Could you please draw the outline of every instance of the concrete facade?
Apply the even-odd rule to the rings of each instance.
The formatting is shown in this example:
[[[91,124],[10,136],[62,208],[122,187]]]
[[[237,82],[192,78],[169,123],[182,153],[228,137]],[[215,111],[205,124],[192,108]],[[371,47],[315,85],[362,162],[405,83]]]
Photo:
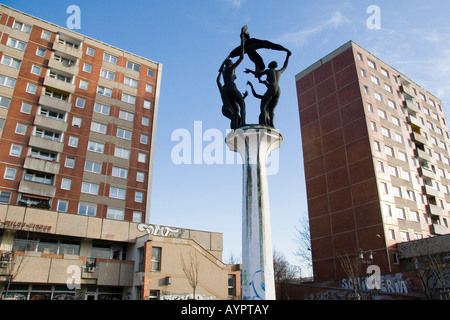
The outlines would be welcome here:
[[[450,136],[441,101],[407,77],[356,44],[350,41],[296,76],[311,235],[313,266],[315,279],[320,281],[345,277],[338,256],[347,254],[355,256],[360,249],[365,252],[371,251],[373,255],[372,263],[379,266],[383,274],[401,271],[401,264],[396,243],[449,233],[449,222],[450,196],[448,186],[450,170]]]
[[[0,87],[0,148],[5,151],[0,156],[0,203],[15,204],[95,217],[138,222],[149,222],[149,216],[153,163],[154,144],[162,68],[161,64],[136,55],[15,10],[6,6],[0,5],[0,77],[4,80]]]
[[[228,267],[222,262],[223,236],[218,233],[105,219],[9,205],[0,205],[0,253],[2,260],[0,271],[0,289],[4,295],[8,283],[8,276],[12,276],[9,288],[9,295],[27,299],[128,299],[136,300],[159,299],[191,299],[193,291],[182,268],[181,256],[187,265],[192,257],[196,257],[199,263],[199,279],[196,295],[196,299],[234,299],[228,296]],[[157,261],[152,253],[154,247],[159,248],[160,255]]]

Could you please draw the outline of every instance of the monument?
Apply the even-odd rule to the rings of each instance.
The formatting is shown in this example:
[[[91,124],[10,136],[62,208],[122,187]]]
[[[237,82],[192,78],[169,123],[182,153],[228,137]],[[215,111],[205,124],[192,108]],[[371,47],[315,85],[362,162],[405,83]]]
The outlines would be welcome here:
[[[274,128],[274,110],[278,103],[281,92],[279,86],[280,77],[287,67],[291,52],[280,45],[264,40],[251,38],[245,25],[241,31],[241,44],[229,54],[220,67],[217,82],[223,103],[222,114],[231,120],[231,131],[226,138],[227,146],[233,151],[239,153],[243,160],[243,202],[242,231],[242,299],[247,300],[276,300],[273,265],[273,254],[271,234],[269,198],[266,165],[268,154],[280,147],[283,138],[279,131]],[[255,65],[255,70],[245,69],[244,73],[254,75],[257,80],[266,86],[267,90],[263,95],[257,94],[251,82],[246,82],[250,86],[254,97],[261,100],[259,124],[247,125],[246,120],[245,99],[249,93],[241,94],[235,83],[236,77],[236,69],[243,60],[246,54]],[[283,67],[277,71],[278,64],[274,61],[269,64],[267,70],[263,60],[257,50],[267,49],[287,52]],[[224,82],[223,87],[220,81],[221,75]],[[232,59],[237,57],[237,61],[233,63]]]

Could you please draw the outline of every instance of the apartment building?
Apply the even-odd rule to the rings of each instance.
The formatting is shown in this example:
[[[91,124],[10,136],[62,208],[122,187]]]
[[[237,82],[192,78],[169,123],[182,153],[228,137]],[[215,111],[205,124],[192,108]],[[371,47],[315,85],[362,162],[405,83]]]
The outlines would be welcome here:
[[[418,84],[356,44],[350,41],[297,75],[296,79],[303,148],[314,273],[316,280],[338,279],[345,277],[339,257],[362,255],[364,263],[379,265],[383,274],[401,271],[401,264],[397,247],[398,243],[450,233],[450,203],[449,182],[450,176],[449,131],[441,100]]]
[[[148,222],[153,164],[153,149],[162,65],[7,7],[0,4],[0,149],[4,151],[0,155],[0,203],[48,209],[59,212],[136,222]]]

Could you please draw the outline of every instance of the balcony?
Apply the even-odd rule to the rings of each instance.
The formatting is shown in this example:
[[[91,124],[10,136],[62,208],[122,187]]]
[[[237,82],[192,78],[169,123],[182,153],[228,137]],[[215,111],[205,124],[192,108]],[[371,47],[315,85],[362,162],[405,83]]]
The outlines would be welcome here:
[[[427,144],[427,140],[421,135],[415,132],[414,131],[411,135],[412,140],[417,144],[421,145],[425,145]]]
[[[439,196],[439,194],[438,190],[430,186],[426,185],[425,185],[421,188],[423,189],[423,193],[426,195],[437,197]]]
[[[44,160],[30,157],[29,157],[25,159],[24,167],[25,169],[29,169],[35,171],[43,172],[51,174],[56,174],[59,172],[60,164],[58,163]]]
[[[420,160],[424,161],[431,162],[431,157],[424,151],[420,149],[415,149],[415,156]]]
[[[421,122],[417,118],[410,115],[409,117],[408,115],[408,122],[412,127],[416,127],[416,128],[420,129],[422,126]]]
[[[36,115],[34,121],[34,125],[41,127],[50,129],[61,132],[66,132],[67,130],[68,125],[66,122],[59,120],[39,115]]]
[[[444,226],[439,224],[433,223],[435,224],[430,225],[431,233],[435,235],[444,235],[448,233],[448,229]]]
[[[432,215],[440,216],[444,215],[444,209],[441,208],[441,207],[431,204],[427,204],[429,205],[426,205],[427,212]]]
[[[431,179],[435,179],[435,175],[433,171],[428,169],[424,167],[420,167],[419,170],[420,175],[424,177],[430,178]]]
[[[53,78],[47,76],[44,80],[44,86],[48,86],[49,87],[54,88],[61,91],[72,93],[75,91],[75,86],[74,84],[63,81]]]
[[[52,49],[56,51],[61,52],[63,53],[79,59],[81,58],[83,53],[82,50],[71,47],[57,41],[56,40],[53,44],[53,45]]]
[[[19,188],[19,192],[27,194],[30,194],[45,197],[52,198],[54,197],[56,192],[56,188],[52,185],[42,184],[44,183],[39,183],[31,181],[22,180],[20,183]]]
[[[71,74],[75,75],[78,74],[78,67],[76,63],[72,65],[70,65],[67,63],[59,61],[54,59],[50,59],[48,65],[50,69],[56,69],[64,72],[65,73]]]
[[[420,111],[415,103],[411,100],[405,100],[404,106],[408,109],[415,113],[419,113]]]
[[[71,103],[45,95],[41,95],[39,100],[39,104],[41,105],[50,107],[54,109],[63,111],[68,112],[71,110]]]
[[[34,136],[30,136],[29,142],[28,145],[32,147],[35,147],[41,149],[48,150],[56,152],[60,152],[59,153],[63,151],[64,145],[62,142],[55,141]]]
[[[411,99],[415,98],[414,97],[414,94],[412,90],[406,85],[402,85],[402,89],[403,93],[407,95],[408,96],[404,98]]]

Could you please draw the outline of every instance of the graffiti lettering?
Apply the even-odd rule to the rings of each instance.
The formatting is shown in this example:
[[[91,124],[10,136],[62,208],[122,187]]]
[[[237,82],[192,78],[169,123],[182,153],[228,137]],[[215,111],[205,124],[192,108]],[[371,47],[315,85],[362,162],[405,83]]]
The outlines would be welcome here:
[[[137,228],[138,228],[139,231],[145,231],[149,234],[157,236],[161,236],[168,237],[172,236],[173,237],[178,235],[181,233],[181,229],[176,229],[169,227],[156,225],[146,224],[139,224]]]

